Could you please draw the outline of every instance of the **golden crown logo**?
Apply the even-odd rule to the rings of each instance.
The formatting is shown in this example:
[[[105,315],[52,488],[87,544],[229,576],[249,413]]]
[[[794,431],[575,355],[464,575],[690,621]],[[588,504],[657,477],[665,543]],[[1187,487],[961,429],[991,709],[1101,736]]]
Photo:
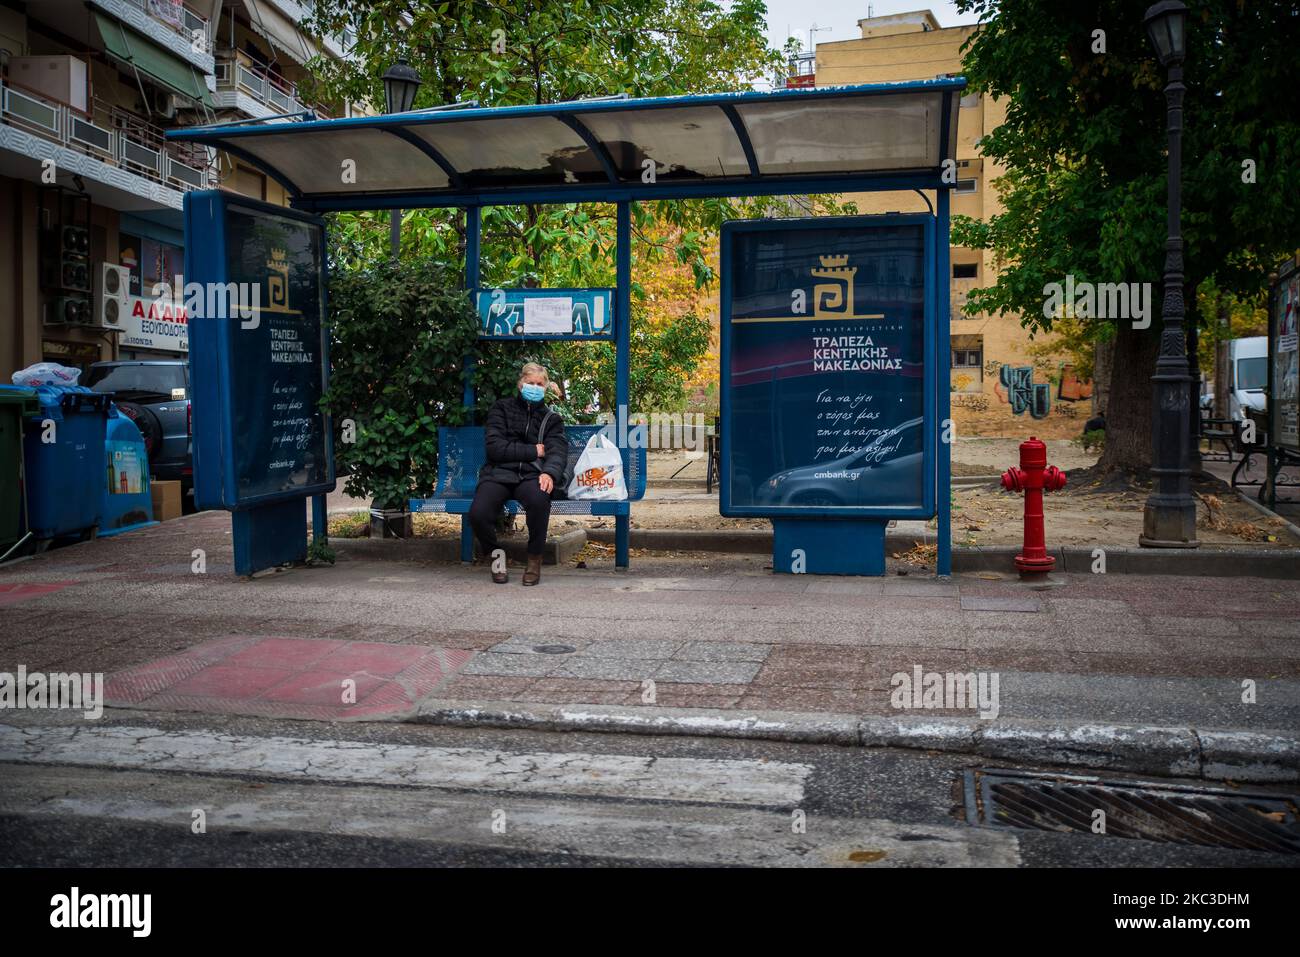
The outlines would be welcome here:
[[[280,248],[272,248],[270,258],[265,265],[270,271],[268,278],[269,305],[267,311],[276,312],[290,312],[288,297],[288,269],[287,254],[285,250]]]
[[[843,317],[852,315],[854,300],[853,292],[854,278],[858,267],[848,267],[848,255],[822,256],[819,257],[821,268],[814,267],[810,271],[812,276],[830,280],[832,282],[815,284],[813,293],[814,317]]]

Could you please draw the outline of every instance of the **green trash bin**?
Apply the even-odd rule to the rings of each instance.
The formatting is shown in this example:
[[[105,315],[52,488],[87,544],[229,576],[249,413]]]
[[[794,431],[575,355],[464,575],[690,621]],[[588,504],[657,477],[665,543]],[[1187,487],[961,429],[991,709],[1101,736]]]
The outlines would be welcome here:
[[[0,386],[0,557],[22,536],[25,524],[23,514],[23,457],[24,417],[39,413],[40,407],[35,389],[16,386]]]

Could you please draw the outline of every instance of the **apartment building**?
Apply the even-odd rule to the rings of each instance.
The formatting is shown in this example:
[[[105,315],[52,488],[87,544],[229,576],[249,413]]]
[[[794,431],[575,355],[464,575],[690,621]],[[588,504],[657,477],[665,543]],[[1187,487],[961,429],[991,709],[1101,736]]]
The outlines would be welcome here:
[[[180,292],[186,274],[181,202],[189,189],[225,188],[276,204],[286,202],[280,187],[234,157],[164,140],[165,130],[178,126],[263,118],[310,111],[318,116],[346,115],[348,106],[304,102],[297,85],[311,56],[347,56],[347,37],[312,38],[298,28],[311,4],[289,0],[0,0],[0,381],[33,362],[45,360],[80,367],[111,358],[184,358],[189,348],[184,309],[153,297],[156,282]]]
[[[1013,426],[1018,435],[1025,423],[1014,418],[1016,405],[1003,381],[1003,367],[1019,370],[1016,387],[1022,387],[1026,368],[1032,383],[1051,385],[1049,407],[1030,407],[1029,414],[1067,420],[1060,423],[1063,433],[1078,431],[1071,420],[1087,418],[1091,383],[1079,382],[1061,357],[1030,356],[1030,338],[1016,316],[966,315],[962,310],[971,289],[995,282],[995,266],[991,252],[953,246],[950,252],[951,313],[951,381],[954,417],[981,432],[997,432]],[[816,44],[813,73],[804,65],[790,85],[821,86],[914,80],[961,74],[961,48],[977,26],[942,27],[929,9],[859,19],[860,38]],[[957,182],[951,201],[951,213],[985,220],[1002,209],[993,183],[1005,170],[980,154],[980,139],[1005,119],[1005,103],[973,92],[962,99],[958,121]],[[926,202],[917,194],[875,193],[849,195],[862,213],[928,212]]]

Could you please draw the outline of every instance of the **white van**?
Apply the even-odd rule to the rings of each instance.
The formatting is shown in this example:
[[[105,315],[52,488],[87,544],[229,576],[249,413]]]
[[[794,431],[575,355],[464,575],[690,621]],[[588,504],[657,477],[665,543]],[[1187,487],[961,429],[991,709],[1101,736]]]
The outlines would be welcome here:
[[[1264,391],[1267,385],[1268,340],[1265,335],[1231,340],[1229,344],[1229,414],[1233,420],[1243,419],[1243,410],[1265,412],[1266,398]]]

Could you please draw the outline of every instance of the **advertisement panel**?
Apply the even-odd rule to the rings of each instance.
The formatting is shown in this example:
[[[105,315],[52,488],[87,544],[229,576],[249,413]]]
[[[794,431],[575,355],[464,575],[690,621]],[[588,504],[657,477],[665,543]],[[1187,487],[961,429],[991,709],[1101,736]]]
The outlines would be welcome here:
[[[892,216],[732,222],[724,224],[722,243],[722,514],[732,516],[929,517],[934,514],[933,360],[929,296],[933,220],[927,216]]]
[[[187,224],[194,261],[191,278],[199,280],[202,294],[186,298],[194,347],[190,358],[194,421],[195,489],[199,507],[237,509],[316,494],[333,488],[332,441],[328,419],[319,406],[328,378],[322,226],[318,220],[289,210],[217,194],[201,193],[187,196]]]

